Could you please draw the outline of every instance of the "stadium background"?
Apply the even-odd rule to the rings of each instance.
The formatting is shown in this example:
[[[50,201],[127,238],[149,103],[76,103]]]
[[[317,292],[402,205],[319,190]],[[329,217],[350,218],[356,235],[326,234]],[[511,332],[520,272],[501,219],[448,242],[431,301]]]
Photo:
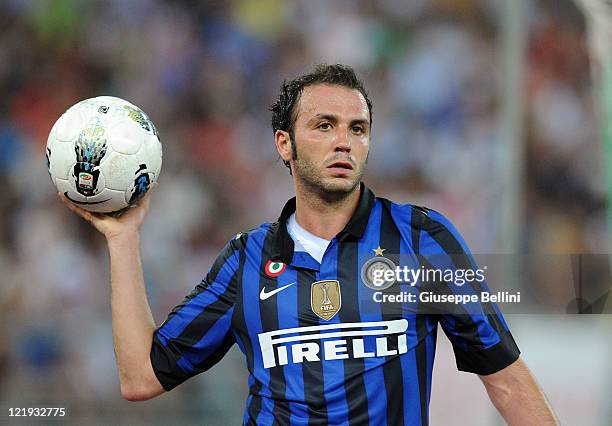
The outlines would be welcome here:
[[[84,98],[107,94],[126,98],[143,108],[157,124],[164,148],[162,175],[143,234],[143,256],[150,300],[157,322],[200,281],[220,247],[235,233],[276,217],[292,191],[291,178],[275,154],[267,107],[273,101],[280,83],[322,62],[351,64],[363,76],[375,105],[372,148],[366,180],[379,196],[433,207],[451,218],[476,253],[503,252],[504,207],[508,188],[502,170],[520,170],[514,245],[522,253],[609,253],[601,146],[582,15],[570,0],[525,1],[522,20],[524,48],[520,93],[507,93],[512,65],[502,45],[507,8],[503,1],[451,0],[310,1],[252,0],[181,2],[152,1],[0,0],[0,424],[18,423],[8,417],[8,407],[67,407],[66,423],[193,424],[239,424],[246,395],[246,369],[239,350],[233,350],[218,367],[154,401],[136,404],[120,399],[111,337],[107,254],[103,241],[93,230],[59,203],[44,166],[44,147],[51,125],[67,107]],[[605,425],[612,417],[611,316],[512,315],[507,318],[526,358],[564,424]],[[456,372],[447,340],[441,333],[431,403],[431,424],[486,425],[502,424],[476,377]],[[514,144],[503,132],[506,95],[518,96]],[[521,154],[510,165],[504,153]]]

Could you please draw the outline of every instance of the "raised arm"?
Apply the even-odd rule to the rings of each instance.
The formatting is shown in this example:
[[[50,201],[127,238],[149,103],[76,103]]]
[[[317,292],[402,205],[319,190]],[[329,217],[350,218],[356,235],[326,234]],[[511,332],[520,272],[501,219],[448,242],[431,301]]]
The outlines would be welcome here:
[[[111,280],[111,303],[113,339],[117,365],[119,373],[122,397],[131,401],[139,401],[153,398],[165,391],[154,374],[150,359],[150,355],[155,325],[147,299],[140,256],[140,227],[148,210],[150,198],[150,192],[143,199],[138,206],[130,209],[119,218],[91,213],[72,204],[61,195],[62,201],[73,211],[94,225],[106,238],[110,254]]]
[[[559,425],[550,405],[523,360],[519,358],[515,362],[503,369],[493,374],[479,376],[483,383],[492,402],[509,425],[532,426],[538,426]]]

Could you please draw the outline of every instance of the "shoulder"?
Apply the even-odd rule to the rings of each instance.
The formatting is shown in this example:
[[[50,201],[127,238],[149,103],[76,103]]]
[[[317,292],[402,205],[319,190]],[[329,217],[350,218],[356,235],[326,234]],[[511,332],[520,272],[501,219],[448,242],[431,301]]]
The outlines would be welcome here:
[[[240,259],[246,252],[247,243],[249,239],[266,233],[270,224],[264,223],[258,227],[245,231],[238,232],[231,237],[220,251],[215,261],[211,270],[213,271],[218,270],[225,264],[231,265],[234,270],[238,268]]]
[[[450,220],[443,214],[431,208],[409,203],[401,204],[382,198],[380,200],[390,211],[398,228],[408,228],[414,233],[423,234],[429,239],[433,239],[453,252],[462,252],[466,250],[467,246],[460,233]]]
[[[228,245],[235,249],[242,249],[246,246],[248,239],[263,239],[269,232],[278,227],[278,222],[265,222],[254,228],[236,233],[228,243]]]
[[[383,206],[387,210],[392,214],[396,222],[401,222],[405,224],[409,224],[411,228],[415,228],[421,230],[429,230],[437,228],[441,226],[445,227],[451,223],[440,213],[428,207],[407,203],[402,204],[383,198],[376,198]]]

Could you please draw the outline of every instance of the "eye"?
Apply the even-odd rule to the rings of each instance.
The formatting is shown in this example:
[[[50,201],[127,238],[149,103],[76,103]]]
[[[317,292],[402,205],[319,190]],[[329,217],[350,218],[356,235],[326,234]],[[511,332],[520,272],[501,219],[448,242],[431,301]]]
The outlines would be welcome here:
[[[323,122],[317,126],[318,129],[323,130],[330,130],[331,128],[331,124],[328,122]]]
[[[363,126],[357,125],[358,126],[353,126],[352,129],[353,133],[359,134],[363,134],[365,132],[365,128],[364,130]]]

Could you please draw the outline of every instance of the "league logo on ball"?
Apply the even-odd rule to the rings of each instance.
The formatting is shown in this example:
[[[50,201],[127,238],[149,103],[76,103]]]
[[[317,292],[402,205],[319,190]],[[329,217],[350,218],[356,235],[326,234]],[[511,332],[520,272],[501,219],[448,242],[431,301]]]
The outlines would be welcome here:
[[[87,197],[94,196],[97,192],[97,186],[100,173],[99,167],[102,159],[106,153],[107,149],[107,142],[104,138],[105,130],[101,127],[91,127],[83,130],[80,134],[75,146],[77,162],[74,167],[72,176],[75,181],[77,191],[81,194]]]

